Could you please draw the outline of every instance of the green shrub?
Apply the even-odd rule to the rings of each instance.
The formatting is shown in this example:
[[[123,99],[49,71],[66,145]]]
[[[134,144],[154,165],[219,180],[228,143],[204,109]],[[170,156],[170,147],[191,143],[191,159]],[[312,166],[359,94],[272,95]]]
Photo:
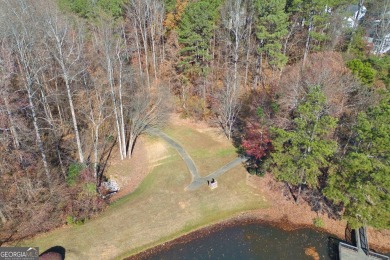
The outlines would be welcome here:
[[[86,221],[86,219],[85,218],[81,218],[81,219],[76,220],[75,224],[77,225],[81,225],[85,223]]]
[[[367,45],[366,41],[364,39],[365,35],[365,31],[362,27],[358,26],[360,27],[356,30],[351,42],[350,42],[349,46],[349,50],[351,54],[358,58],[363,59],[366,57],[367,49],[366,45]],[[352,36],[353,32],[351,30],[350,34],[352,38]]]
[[[257,117],[261,119],[261,117],[262,119],[264,115],[264,111],[263,108],[259,107],[258,107],[256,111],[256,113]]]
[[[105,137],[105,141],[110,142],[114,142],[114,140],[115,140],[113,135],[108,135]]]
[[[74,217],[73,217],[69,215],[66,217],[66,223],[67,225],[71,225],[75,224],[75,220]]]
[[[373,56],[368,58],[367,60],[371,65],[377,72],[377,75],[376,75],[378,79],[383,81],[388,88],[390,85],[390,56],[388,55],[386,56],[381,57]]]
[[[273,113],[277,113],[279,110],[279,104],[276,102],[272,102],[271,104],[271,108]]]
[[[73,185],[76,183],[77,179],[80,174],[80,172],[84,169],[84,165],[80,163],[71,163],[68,170],[68,174],[66,178],[66,181],[68,185]]]
[[[67,225],[81,225],[85,223],[86,221],[86,219],[84,218],[78,219],[75,217],[69,215],[66,217],[66,221]]]
[[[92,196],[96,195],[96,187],[95,183],[85,183],[83,187],[83,190],[84,194],[88,196]]]
[[[313,219],[313,223],[316,227],[321,228],[323,228],[325,224],[324,223],[323,219],[319,217],[317,217]]]
[[[347,61],[347,66],[352,72],[354,74],[365,84],[370,85],[373,83],[376,74],[376,70],[374,70],[368,62],[363,62],[359,59],[355,59],[348,62]]]

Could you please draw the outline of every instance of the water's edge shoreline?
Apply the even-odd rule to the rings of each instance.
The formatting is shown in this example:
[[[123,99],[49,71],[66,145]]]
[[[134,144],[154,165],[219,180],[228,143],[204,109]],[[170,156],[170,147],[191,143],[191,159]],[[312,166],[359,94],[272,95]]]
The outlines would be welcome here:
[[[242,225],[253,224],[269,225],[286,231],[295,231],[293,230],[308,228],[327,233],[337,239],[344,240],[344,239],[324,228],[318,228],[312,225],[292,223],[287,217],[285,217],[275,220],[266,219],[262,216],[260,216],[253,212],[244,212],[239,215],[220,222],[204,226],[194,230],[188,233],[168,241],[149,248],[143,251],[135,253],[125,258],[127,260],[144,259],[148,259],[152,256],[154,256],[178,244],[185,244],[191,242],[191,241],[214,233],[228,227],[233,227]],[[372,245],[374,250],[382,253],[386,253],[390,252],[390,248],[384,248]]]

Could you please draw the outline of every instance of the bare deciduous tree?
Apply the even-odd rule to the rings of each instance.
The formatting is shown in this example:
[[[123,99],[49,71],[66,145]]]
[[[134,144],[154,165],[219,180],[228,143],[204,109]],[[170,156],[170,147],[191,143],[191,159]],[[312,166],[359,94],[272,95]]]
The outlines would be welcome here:
[[[14,72],[14,68],[12,64],[12,59],[11,52],[10,48],[6,48],[6,39],[4,39],[1,44],[0,49],[0,94],[4,102],[5,110],[9,123],[9,129],[13,139],[14,148],[19,149],[20,145],[19,134],[18,134],[16,125],[13,113],[9,102],[10,96],[8,85],[10,84],[11,77]]]
[[[72,30],[70,23],[65,17],[61,17],[57,10],[53,8],[47,8],[44,16],[45,22],[45,30],[47,39],[44,41],[55,60],[60,68],[61,74],[57,76],[62,78],[65,83],[67,96],[72,117],[73,126],[80,162],[84,163],[84,157],[80,137],[73,98],[73,93],[72,84],[76,79],[76,77],[84,70],[80,66],[82,55],[83,41],[81,32],[76,30]]]
[[[99,171],[99,132],[100,128],[105,121],[111,116],[112,109],[108,106],[108,101],[110,98],[110,94],[105,88],[103,84],[98,84],[97,79],[91,91],[87,89],[86,94],[86,98],[88,101],[89,113],[87,113],[87,117],[90,121],[93,127],[92,131],[93,145],[93,153],[94,175],[95,180],[97,183]]]
[[[127,9],[127,15],[129,18],[133,27],[131,32],[134,34],[132,38],[135,40],[141,77],[142,76],[144,68],[146,76],[147,86],[151,87],[150,74],[149,67],[153,65],[153,72],[155,80],[157,80],[158,72],[158,66],[164,59],[164,31],[163,22],[165,15],[163,4],[160,0],[131,0]],[[143,52],[143,58],[145,62],[145,66],[142,66],[141,47]],[[152,65],[151,64],[150,60],[152,60]],[[151,55],[151,58],[148,56]]]
[[[239,74],[239,67],[240,57],[241,51],[243,47],[244,40],[248,33],[246,29],[246,22],[247,12],[246,8],[245,1],[241,0],[228,0],[225,5],[221,12],[223,18],[223,22],[226,32],[226,37],[225,41],[227,45],[227,49],[229,52],[229,56],[231,57],[230,62],[233,68],[233,80],[234,88],[238,88]]]
[[[20,75],[21,75],[26,93],[27,93],[28,101],[35,133],[36,141],[40,152],[45,173],[49,184],[51,183],[51,178],[49,166],[41,135],[41,129],[38,122],[38,117],[37,108],[35,101],[37,82],[38,75],[44,66],[43,60],[45,57],[45,52],[37,53],[40,34],[33,29],[38,28],[36,16],[34,15],[38,13],[36,7],[25,1],[16,2],[10,1],[6,1],[4,2],[6,9],[13,11],[8,13],[7,19],[8,23],[5,29],[10,33],[11,43],[15,53]]]
[[[167,93],[163,92],[160,92],[156,94],[151,93],[148,89],[140,87],[136,88],[138,89],[134,89],[134,93],[132,95],[133,99],[128,109],[130,125],[129,132],[129,139],[128,143],[129,151],[129,157],[131,157],[134,146],[137,138],[145,131],[150,128],[156,128],[160,127],[165,124],[167,109],[166,105],[167,97]]]
[[[240,90],[239,85],[234,77],[234,73],[231,73],[231,69],[228,69],[225,77],[224,84],[223,88],[217,93],[215,97],[217,102],[216,109],[216,117],[218,124],[222,129],[224,133],[229,140],[232,138],[234,124],[235,124],[237,116],[240,110],[240,99],[239,101],[240,94]]]
[[[95,42],[96,46],[104,55],[101,62],[106,74],[106,78],[110,89],[117,132],[120,155],[122,160],[125,158],[127,153],[126,148],[125,121],[124,115],[123,92],[124,77],[123,76],[123,60],[124,58],[123,53],[124,43],[123,45],[122,35],[116,35],[113,28],[113,25],[108,22],[101,20],[99,26],[97,35],[95,37]]]

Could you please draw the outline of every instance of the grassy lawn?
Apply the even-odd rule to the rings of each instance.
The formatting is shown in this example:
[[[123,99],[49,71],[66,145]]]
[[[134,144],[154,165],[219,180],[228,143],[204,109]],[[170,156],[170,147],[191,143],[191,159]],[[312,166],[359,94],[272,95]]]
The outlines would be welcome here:
[[[175,126],[164,129],[165,133],[172,137],[183,146],[193,159],[198,169],[201,176],[206,176],[229,162],[236,158],[237,155],[234,148],[225,138],[216,140],[217,139],[211,137],[209,133],[197,131],[196,129],[191,129],[185,126]]]
[[[201,227],[229,218],[243,211],[266,207],[267,204],[259,191],[246,185],[246,174],[243,167],[238,166],[218,178],[219,188],[210,191],[206,185],[195,191],[185,191],[184,188],[192,181],[185,164],[173,148],[167,147],[161,155],[161,158],[135,192],[126,196],[112,204],[107,210],[96,218],[80,226],[65,227],[40,236],[24,243],[30,246],[39,246],[41,252],[53,246],[63,246],[66,250],[66,259],[112,259],[124,257],[177,237]],[[192,157],[200,170],[204,175],[219,168],[235,157],[234,148],[227,142],[214,141],[212,137],[207,134],[181,126],[177,128],[173,126],[165,132],[170,136],[181,143]],[[153,138],[145,138],[145,142],[151,142],[157,144],[164,141]]]

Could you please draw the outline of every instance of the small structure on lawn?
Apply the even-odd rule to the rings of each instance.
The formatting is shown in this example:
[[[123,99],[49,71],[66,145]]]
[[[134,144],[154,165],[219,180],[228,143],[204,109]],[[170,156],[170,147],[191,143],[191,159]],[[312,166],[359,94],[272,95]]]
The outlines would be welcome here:
[[[372,252],[369,248],[367,234],[365,226],[355,230],[356,246],[351,245],[341,242],[339,244],[339,260],[372,260],[376,259],[385,260],[389,260],[389,257],[387,256]]]
[[[218,183],[214,178],[210,181],[209,185],[210,189],[214,189],[218,187]]]

